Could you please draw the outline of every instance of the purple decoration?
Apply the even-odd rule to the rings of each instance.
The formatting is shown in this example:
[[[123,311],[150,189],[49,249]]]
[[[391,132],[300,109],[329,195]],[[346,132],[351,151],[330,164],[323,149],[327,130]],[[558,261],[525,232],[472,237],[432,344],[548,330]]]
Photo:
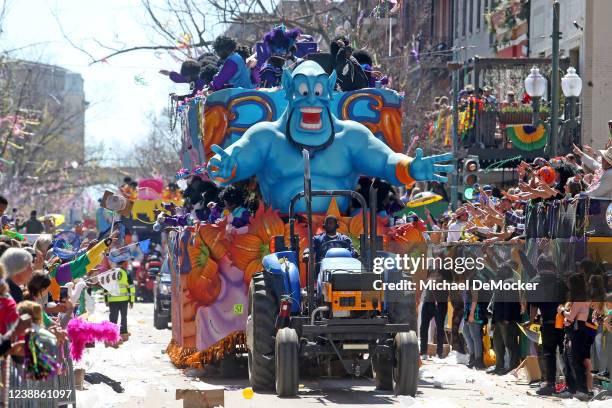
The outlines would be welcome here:
[[[265,34],[262,42],[256,45],[257,61],[257,67],[261,67],[271,56],[284,56],[289,53],[289,49],[292,45],[296,45],[296,50],[293,54],[297,57],[301,57],[311,52],[316,52],[317,45],[313,42],[297,42],[297,37],[301,35],[301,30],[297,29],[287,30],[283,24]]]
[[[177,173],[175,177],[178,180],[184,179],[190,176],[190,172],[189,169],[183,168],[177,172]]]
[[[420,62],[420,58],[419,53],[416,49],[416,48],[413,47],[410,52],[410,55],[413,59],[414,57],[415,62]]]
[[[164,223],[163,221],[164,226],[178,227],[179,226],[185,226],[189,224],[189,220],[190,214],[185,214],[187,215],[173,216],[168,216],[164,217]]]
[[[180,239],[179,248],[179,256],[180,274],[188,274],[192,269],[187,249],[189,241],[191,240],[192,236],[191,232],[187,230],[183,230],[183,231],[179,233],[179,241]]]
[[[56,280],[60,286],[61,285],[62,285],[71,281],[72,281],[72,277],[70,269],[70,263],[66,263],[59,266],[58,266],[56,274]]]
[[[291,46],[296,43],[297,37],[301,34],[301,30],[297,29],[287,30],[283,24],[274,28],[264,35],[263,42],[265,51],[270,55],[278,55],[278,52],[284,50],[284,54],[286,54]]]

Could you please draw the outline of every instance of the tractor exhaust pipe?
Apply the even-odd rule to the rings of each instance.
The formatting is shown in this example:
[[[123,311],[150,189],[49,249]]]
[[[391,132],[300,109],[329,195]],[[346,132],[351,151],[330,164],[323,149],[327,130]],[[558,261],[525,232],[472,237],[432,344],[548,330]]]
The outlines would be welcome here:
[[[320,306],[313,310],[312,314],[311,315],[311,325],[314,325],[316,316],[319,312],[325,312],[329,310],[329,307],[327,306]]]
[[[373,266],[374,260],[377,255],[378,250],[377,245],[377,193],[380,181],[380,178],[375,178],[370,188],[369,193],[370,224],[370,245],[369,264],[369,270],[373,270]]]
[[[304,163],[304,197],[306,202],[307,216],[308,239],[309,251],[307,277],[307,297],[308,295],[307,303],[309,312],[314,309],[314,292],[313,287],[315,276],[314,277],[315,262],[315,258],[313,238],[312,219],[312,191],[310,167],[310,155],[307,149],[303,149],[302,152]]]

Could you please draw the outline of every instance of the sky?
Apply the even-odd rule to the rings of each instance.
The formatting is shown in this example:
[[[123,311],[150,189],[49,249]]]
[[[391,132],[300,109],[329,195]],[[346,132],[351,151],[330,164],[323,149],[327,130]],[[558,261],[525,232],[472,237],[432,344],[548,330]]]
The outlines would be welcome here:
[[[179,70],[180,65],[164,52],[138,51],[111,58],[107,62],[89,66],[90,57],[71,46],[64,38],[54,14],[58,17],[64,32],[72,41],[98,57],[104,57],[104,51],[94,43],[93,38],[104,44],[123,43],[130,45],[149,45],[152,37],[147,18],[139,0],[9,0],[9,9],[0,38],[0,50],[14,49],[37,43],[41,43],[9,55],[60,66],[81,74],[84,78],[85,96],[91,107],[86,111],[86,145],[103,141],[107,147],[118,153],[123,152],[136,141],[145,139],[150,128],[146,115],[151,112],[161,113],[168,103],[168,92],[180,90],[167,78],[157,73],[161,68]]]

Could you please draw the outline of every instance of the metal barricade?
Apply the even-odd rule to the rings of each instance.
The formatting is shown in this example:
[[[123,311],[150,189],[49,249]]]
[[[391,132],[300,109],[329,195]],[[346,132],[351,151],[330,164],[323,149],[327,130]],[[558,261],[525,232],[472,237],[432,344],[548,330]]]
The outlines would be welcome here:
[[[4,408],[8,408],[8,403],[9,391],[10,389],[8,380],[9,376],[10,358],[8,357],[0,357],[0,407]]]
[[[43,381],[26,379],[23,364],[16,363],[9,357],[5,359],[2,366],[2,370],[4,374],[2,383],[4,384],[0,400],[0,406],[4,408],[53,408],[64,407],[70,405],[76,408],[76,394],[72,361],[69,356],[69,350],[68,343],[64,343],[64,357],[61,362],[64,369],[62,374]],[[44,398],[27,398],[27,395],[35,395],[44,396]]]

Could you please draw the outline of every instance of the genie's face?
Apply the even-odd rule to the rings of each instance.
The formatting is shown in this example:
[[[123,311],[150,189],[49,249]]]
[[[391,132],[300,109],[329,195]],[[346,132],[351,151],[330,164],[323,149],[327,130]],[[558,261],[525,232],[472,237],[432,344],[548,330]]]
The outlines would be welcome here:
[[[307,146],[316,147],[325,144],[329,139],[333,131],[329,107],[336,79],[334,74],[328,76],[318,64],[312,61],[305,61],[294,70],[292,75],[285,71],[283,75],[283,83],[288,101],[289,129],[292,139],[298,143]]]

